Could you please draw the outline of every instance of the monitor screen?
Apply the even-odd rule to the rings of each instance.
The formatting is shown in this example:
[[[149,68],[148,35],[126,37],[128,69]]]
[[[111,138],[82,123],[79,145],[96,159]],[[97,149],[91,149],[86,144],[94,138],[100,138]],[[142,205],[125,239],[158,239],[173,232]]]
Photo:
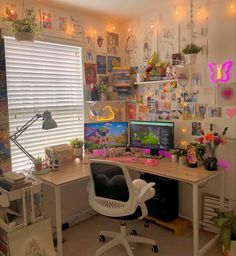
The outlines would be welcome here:
[[[173,122],[151,121],[139,121],[131,120],[130,123],[130,146],[133,147],[152,149],[159,149],[168,150],[172,148],[174,148],[174,124]]]
[[[128,122],[103,122],[101,123],[85,123],[84,126],[84,134],[85,148],[90,149],[108,148],[117,147],[126,147],[128,143]]]

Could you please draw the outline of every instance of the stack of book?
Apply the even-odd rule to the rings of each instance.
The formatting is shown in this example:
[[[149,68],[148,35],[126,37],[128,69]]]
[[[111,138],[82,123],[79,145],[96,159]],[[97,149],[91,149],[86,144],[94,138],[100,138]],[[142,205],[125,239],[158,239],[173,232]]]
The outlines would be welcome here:
[[[26,179],[25,175],[12,172],[7,172],[9,173],[4,173],[4,177],[3,175],[0,179],[0,187],[8,191],[11,191],[25,187],[29,186],[33,183],[29,180],[26,180]]]
[[[130,67],[113,67],[112,76],[112,85],[118,93],[118,97],[121,98],[130,98],[132,94],[131,80],[130,71]]]

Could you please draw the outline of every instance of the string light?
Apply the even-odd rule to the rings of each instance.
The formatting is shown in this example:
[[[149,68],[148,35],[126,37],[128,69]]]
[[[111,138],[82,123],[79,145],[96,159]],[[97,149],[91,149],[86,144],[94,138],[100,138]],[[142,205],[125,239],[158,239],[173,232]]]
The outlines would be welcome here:
[[[182,133],[186,133],[187,131],[187,129],[185,128],[183,128],[181,129]]]
[[[150,24],[150,28],[153,29],[154,28],[154,24],[152,24],[154,23]]]
[[[175,4],[175,14],[178,15],[179,14],[179,10],[177,8]]]
[[[235,8],[235,5],[234,0],[231,0],[230,4],[230,8],[233,9]]]
[[[113,31],[117,28],[113,25],[112,28]]]
[[[97,33],[97,31],[95,29],[93,33],[96,35]]]
[[[199,6],[197,14],[199,16],[201,16],[201,6]]]

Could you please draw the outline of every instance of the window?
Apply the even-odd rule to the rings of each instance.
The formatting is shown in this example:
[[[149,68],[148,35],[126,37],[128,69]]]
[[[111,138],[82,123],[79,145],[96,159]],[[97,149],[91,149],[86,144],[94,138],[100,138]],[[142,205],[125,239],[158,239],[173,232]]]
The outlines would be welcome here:
[[[44,156],[44,147],[52,145],[56,145],[68,142],[71,138],[76,137],[83,138],[83,88],[82,65],[82,50],[80,47],[42,42],[36,42],[32,43],[24,42],[17,42],[14,38],[4,37],[5,46],[8,98],[9,114],[10,134],[12,134],[29,120],[34,116],[36,111],[41,114],[46,110],[50,111],[58,126],[56,129],[48,130],[42,130],[42,119],[38,120],[30,127],[18,138],[18,142],[31,154],[35,157],[39,155]],[[11,142],[12,165],[13,171],[20,171],[27,168],[33,164],[29,160],[18,148],[15,144]]]

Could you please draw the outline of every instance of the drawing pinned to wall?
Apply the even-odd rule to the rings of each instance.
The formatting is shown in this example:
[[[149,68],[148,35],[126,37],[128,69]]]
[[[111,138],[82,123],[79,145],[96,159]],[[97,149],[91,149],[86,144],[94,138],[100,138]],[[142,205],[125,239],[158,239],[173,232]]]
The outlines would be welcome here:
[[[147,62],[149,57],[150,57],[152,51],[153,51],[152,47],[153,39],[153,31],[150,31],[146,33],[144,38],[143,45],[143,62]]]
[[[50,30],[51,32],[52,28],[52,14],[46,11],[40,10],[41,25],[42,29],[46,30]]]
[[[194,87],[198,87],[201,86],[201,73],[199,72],[195,73],[193,73],[192,76],[192,84]]]
[[[63,32],[67,31],[67,18],[65,17],[60,16],[58,17],[59,27],[59,31]]]
[[[108,72],[112,72],[113,67],[119,67],[121,64],[121,59],[120,57],[112,56],[107,56],[107,60]]]
[[[85,38],[85,48],[89,48],[92,49],[94,44],[93,41],[93,37],[90,35],[92,34],[86,33]]]
[[[88,63],[84,63],[85,73],[85,80],[87,85],[96,84],[96,64]]]
[[[172,62],[172,55],[178,51],[178,28],[176,25],[175,27],[163,28],[160,33],[159,36],[158,51],[160,55],[160,59],[163,60]]]
[[[76,18],[72,16],[71,17],[71,37],[82,41],[84,38],[84,31],[82,23]]]
[[[236,83],[231,83],[227,84],[218,84],[217,87],[217,104],[223,106],[227,106],[236,105]]]
[[[135,35],[130,35],[126,38],[125,47],[125,63],[129,65],[133,65],[136,64],[137,60],[137,39]]]
[[[207,105],[203,104],[195,104],[194,106],[194,110],[195,118],[198,119],[202,119],[206,118],[207,109]]]
[[[105,39],[106,37],[105,33],[99,32],[95,35],[95,51],[101,53],[107,53],[107,44]]]
[[[119,51],[119,34],[112,32],[107,32],[107,52],[108,54],[117,55]]]
[[[85,61],[91,63],[94,61],[94,54],[92,49],[85,49]]]
[[[101,55],[97,55],[96,57],[97,69],[97,74],[106,74],[106,56]]]

